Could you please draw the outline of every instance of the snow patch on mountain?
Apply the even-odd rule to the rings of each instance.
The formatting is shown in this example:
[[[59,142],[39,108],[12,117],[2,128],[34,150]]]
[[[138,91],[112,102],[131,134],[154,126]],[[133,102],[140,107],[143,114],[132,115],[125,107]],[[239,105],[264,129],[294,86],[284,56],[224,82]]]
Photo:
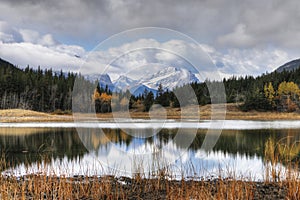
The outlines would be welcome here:
[[[114,85],[117,89],[124,90],[128,89],[133,86],[134,86],[138,83],[137,81],[130,78],[124,75],[121,75],[118,79],[114,81]]]
[[[149,92],[151,91],[156,97],[157,91],[157,89],[153,89],[146,86],[142,84],[143,85],[138,85],[138,84],[134,86],[129,89],[129,90],[134,96],[138,96],[144,94],[144,93],[146,89],[148,93]]]
[[[132,94],[137,95],[141,95],[145,90],[152,91],[155,95],[160,84],[162,84],[163,88],[171,90],[176,87],[177,87],[193,82],[199,82],[198,74],[193,73],[187,69],[181,68],[171,67],[171,66],[163,69],[153,74],[147,75],[137,80],[135,80],[125,75],[121,75],[119,78],[112,82],[108,74],[104,74],[100,75],[99,74],[89,75],[85,77],[92,82],[99,81],[101,87],[105,87],[107,85],[113,91],[125,91],[128,89]]]
[[[162,84],[164,88],[172,89],[176,87],[176,86],[180,86],[193,82],[199,82],[199,80],[195,75],[195,74],[188,70],[183,68],[168,67],[150,76],[141,78],[139,81],[140,84],[143,84],[148,87],[153,89],[157,89],[160,83],[161,84]]]

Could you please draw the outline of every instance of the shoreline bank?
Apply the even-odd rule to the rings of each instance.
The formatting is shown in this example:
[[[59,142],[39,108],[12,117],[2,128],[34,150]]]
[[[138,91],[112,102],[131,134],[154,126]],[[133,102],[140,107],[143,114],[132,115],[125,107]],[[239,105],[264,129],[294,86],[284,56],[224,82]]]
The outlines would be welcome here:
[[[293,196],[291,192],[294,188],[291,183],[297,183],[288,181],[272,182],[258,182],[238,180],[216,179],[199,181],[189,180],[168,180],[164,177],[160,177],[152,179],[146,179],[138,176],[134,178],[123,177],[117,178],[113,176],[95,177],[78,176],[74,177],[70,177],[35,175],[29,175],[22,177],[0,177],[0,182],[6,183],[6,187],[9,187],[18,193],[8,194],[1,194],[13,197],[40,198],[40,194],[47,198],[52,197],[58,197],[62,196],[70,198],[107,199],[268,199],[272,200],[288,198]],[[34,182],[39,182],[40,187],[28,187]],[[293,195],[298,196],[298,193]]]
[[[167,109],[153,111],[149,117],[149,113],[144,112],[140,112],[130,111],[129,114],[132,119],[148,119],[152,118],[163,119],[172,119],[176,120],[183,119],[192,119],[208,120],[212,119],[211,105],[207,105],[203,106],[189,106],[184,108],[184,115],[179,108],[165,108]],[[244,112],[240,110],[236,104],[225,104],[226,108],[219,113],[213,113],[218,115],[218,117],[228,120],[257,120],[261,121],[282,120],[300,120],[300,114],[295,112],[296,113],[269,112],[264,112],[252,111]],[[15,109],[8,109],[6,110],[0,110],[0,122],[4,123],[15,122],[73,122],[74,120],[73,115],[60,115],[48,113],[38,112],[29,110]],[[126,119],[128,117],[128,113],[117,112],[115,113],[99,113],[91,115],[92,114],[81,114],[77,116],[81,117],[82,119],[99,120],[104,121],[113,119],[117,117]],[[197,114],[194,110],[198,110]]]

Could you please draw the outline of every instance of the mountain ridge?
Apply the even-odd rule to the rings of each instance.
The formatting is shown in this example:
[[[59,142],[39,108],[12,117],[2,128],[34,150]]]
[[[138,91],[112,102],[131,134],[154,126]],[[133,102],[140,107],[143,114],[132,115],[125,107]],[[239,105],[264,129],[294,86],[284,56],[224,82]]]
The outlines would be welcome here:
[[[137,96],[141,94],[146,90],[156,93],[158,88],[161,83],[163,87],[166,91],[166,89],[171,90],[178,86],[178,87],[192,82],[200,82],[196,75],[190,71],[186,69],[169,66],[158,71],[154,73],[141,77],[138,79],[133,79],[125,75],[120,75],[115,81],[111,81],[109,74],[92,74],[84,76],[90,81],[94,82],[98,80],[100,82],[100,86],[104,88],[108,84],[108,88],[112,91],[125,91],[128,89],[133,95]]]
[[[300,57],[299,59],[295,59],[284,64],[278,67],[275,71],[278,72],[282,72],[286,70],[286,71],[290,71],[298,69],[300,66]]]
[[[148,87],[153,89],[157,89],[160,83],[161,84],[162,84],[165,89],[167,89],[171,90],[177,86],[181,86],[192,82],[199,82],[199,80],[195,75],[195,74],[188,70],[183,68],[178,68],[170,66],[168,67],[163,69],[147,77],[140,79],[140,82],[147,86]]]
[[[147,75],[135,80],[125,75],[121,75],[118,79],[116,79],[113,83],[116,89],[123,91],[129,89],[131,93],[137,96],[143,93],[145,89],[149,92],[152,91],[155,95],[160,84],[164,87],[162,88],[171,90],[178,86],[181,86],[193,82],[199,82],[199,80],[194,73],[186,69],[169,66],[158,71],[152,74]]]

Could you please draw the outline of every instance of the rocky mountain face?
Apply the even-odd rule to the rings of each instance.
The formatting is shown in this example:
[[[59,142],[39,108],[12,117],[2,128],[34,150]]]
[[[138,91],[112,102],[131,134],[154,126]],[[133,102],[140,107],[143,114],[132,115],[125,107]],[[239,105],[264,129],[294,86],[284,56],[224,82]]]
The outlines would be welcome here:
[[[137,80],[134,80],[130,78],[123,75],[119,77],[116,81],[112,82],[117,89],[124,90],[128,89],[135,95],[141,94],[146,89],[149,91],[156,92],[156,91],[158,87],[161,83],[164,89],[168,89],[170,90],[177,86],[181,86],[192,82],[199,82],[199,80],[194,73],[193,73],[186,69],[180,68],[171,67],[167,67],[153,74],[148,75],[144,76]]]
[[[291,71],[299,68],[300,66],[300,59],[295,59],[297,60],[293,60],[287,63],[286,63],[283,65],[277,68],[275,71],[280,72],[285,71],[283,70],[290,71]]]

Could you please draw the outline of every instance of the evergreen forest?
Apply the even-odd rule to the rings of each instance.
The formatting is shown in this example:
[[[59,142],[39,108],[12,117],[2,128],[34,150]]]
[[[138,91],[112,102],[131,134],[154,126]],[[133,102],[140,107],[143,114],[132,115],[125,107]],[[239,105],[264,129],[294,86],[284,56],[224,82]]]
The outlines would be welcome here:
[[[224,84],[227,103],[237,103],[243,111],[255,110],[260,111],[268,111],[291,112],[298,111],[300,107],[300,91],[299,87],[300,83],[300,67],[293,70],[286,70],[279,72],[266,73],[256,77],[250,76],[233,77],[217,81],[213,81],[207,80],[203,82],[195,82],[175,88],[171,91],[167,89],[160,83],[156,95],[151,91],[145,90],[143,94],[136,96],[131,95],[129,91],[112,92],[108,87],[102,88],[98,82],[91,97],[94,104],[96,112],[102,113],[127,109],[143,111],[148,111],[153,104],[159,104],[164,107],[179,107],[194,104],[204,105],[212,103],[207,85],[213,85]],[[56,72],[51,69],[35,69],[28,67],[21,69],[4,60],[0,59],[0,109],[11,109],[16,108],[27,109],[44,112],[55,112],[59,111],[66,112],[71,112],[72,108],[72,92],[75,78],[82,75],[69,72]],[[197,99],[196,102],[190,95],[189,88],[193,89]],[[185,98],[178,101],[178,95]],[[84,81],[88,84],[94,84],[86,80]]]

